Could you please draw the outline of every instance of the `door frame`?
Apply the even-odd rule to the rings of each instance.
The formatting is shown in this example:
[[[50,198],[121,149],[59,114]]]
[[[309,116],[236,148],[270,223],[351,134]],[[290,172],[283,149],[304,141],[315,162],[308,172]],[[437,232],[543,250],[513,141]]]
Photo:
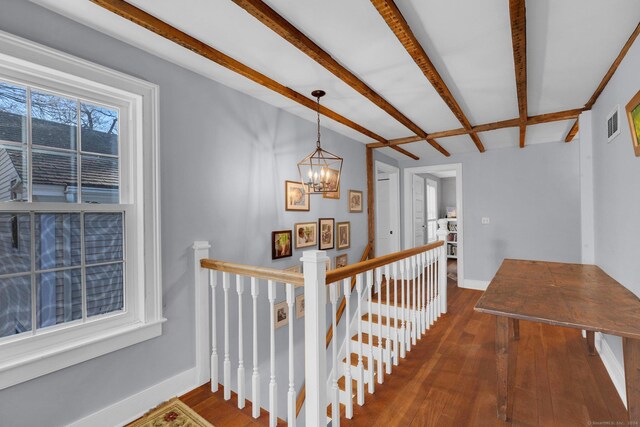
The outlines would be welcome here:
[[[411,195],[412,199],[412,222],[413,226],[412,228],[413,232],[412,237],[413,246],[415,246],[416,234],[416,214],[415,210],[416,206],[415,201],[416,194],[413,187],[416,183],[416,178],[422,181],[422,185],[423,189],[422,193],[423,205],[423,246],[425,240],[428,240],[428,233],[426,229],[427,222],[426,201],[426,188],[427,186],[426,179],[422,177],[417,174],[412,174],[412,191]]]
[[[462,163],[447,164],[413,167],[404,169],[404,175],[403,179],[404,191],[403,190],[404,201],[403,205],[404,211],[404,249],[409,249],[413,247],[413,221],[412,217],[413,209],[413,179],[412,175],[452,170],[456,170],[456,195],[457,215],[458,237],[458,252],[457,265],[458,287],[464,287],[464,241],[463,206],[463,172]]]
[[[390,226],[394,233],[393,238],[390,239],[392,252],[398,252],[401,248],[400,240],[401,230],[401,210],[400,187],[400,168],[390,165],[376,159],[374,169],[375,215],[375,230],[378,231],[379,208],[380,199],[378,196],[378,171],[381,170],[389,174],[389,202],[391,207],[396,205],[396,209],[391,209],[389,217],[390,221]],[[375,239],[375,254],[379,257],[379,252],[377,249],[379,239]]]

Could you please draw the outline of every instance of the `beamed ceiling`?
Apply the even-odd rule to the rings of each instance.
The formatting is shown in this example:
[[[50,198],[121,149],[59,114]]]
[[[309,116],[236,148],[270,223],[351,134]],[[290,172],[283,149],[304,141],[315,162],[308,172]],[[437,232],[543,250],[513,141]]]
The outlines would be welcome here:
[[[582,110],[590,108],[640,30],[640,0],[446,0],[181,0],[65,0],[31,0],[68,17],[306,119],[315,121],[311,91],[320,87],[329,93],[323,100],[326,127],[374,147],[397,159],[440,156],[469,151],[481,152],[492,149],[571,140],[578,131],[575,119]]]

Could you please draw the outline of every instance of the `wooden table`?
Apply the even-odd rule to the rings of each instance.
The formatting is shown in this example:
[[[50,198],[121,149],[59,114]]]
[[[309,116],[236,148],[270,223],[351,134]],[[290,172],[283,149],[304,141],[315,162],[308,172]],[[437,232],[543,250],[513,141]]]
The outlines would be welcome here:
[[[512,396],[516,351],[509,351],[509,339],[513,330],[514,340],[519,339],[519,319],[578,329],[586,330],[589,353],[595,354],[594,341],[594,331],[623,337],[623,344],[628,414],[630,421],[640,421],[640,300],[631,292],[594,265],[571,264],[517,260],[505,260],[483,295],[476,304],[475,311],[496,315],[497,401],[497,417],[506,421],[512,418]]]

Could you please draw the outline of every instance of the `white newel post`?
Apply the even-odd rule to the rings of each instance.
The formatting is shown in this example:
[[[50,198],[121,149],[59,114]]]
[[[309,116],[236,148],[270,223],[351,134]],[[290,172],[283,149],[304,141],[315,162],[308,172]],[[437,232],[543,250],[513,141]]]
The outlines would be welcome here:
[[[448,229],[448,221],[445,219],[439,219],[438,224],[439,228],[437,232],[438,240],[442,240],[444,244],[437,253],[438,255],[438,284],[439,288],[438,297],[440,305],[440,313],[447,313],[447,244],[447,240],[449,232]]]
[[[306,422],[306,427],[315,427],[326,426],[327,420],[327,402],[326,348],[325,344],[326,336],[326,265],[327,257],[325,251],[305,251],[302,258],[304,275],[305,321],[305,378],[306,400],[305,404]]]
[[[217,356],[215,335],[212,338],[210,347],[209,334],[209,307],[210,301],[213,306],[215,293],[215,282],[209,282],[209,270],[205,269],[200,266],[200,260],[209,258],[210,243],[206,241],[195,241],[192,247],[194,254],[195,301],[195,332],[196,354],[196,375],[197,385],[205,384],[209,379],[210,373],[212,391],[217,391]],[[211,300],[209,297],[209,287],[211,284]],[[215,316],[213,316],[211,322],[215,325]],[[212,312],[215,315],[215,306]],[[212,331],[215,334],[215,326]],[[216,359],[214,364],[214,355]]]

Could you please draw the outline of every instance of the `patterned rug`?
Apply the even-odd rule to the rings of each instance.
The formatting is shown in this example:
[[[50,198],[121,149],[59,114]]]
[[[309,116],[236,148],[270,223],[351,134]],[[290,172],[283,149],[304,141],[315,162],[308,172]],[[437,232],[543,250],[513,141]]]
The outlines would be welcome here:
[[[169,401],[162,404],[150,411],[137,421],[127,427],[214,427],[208,422],[177,398],[174,398]]]

